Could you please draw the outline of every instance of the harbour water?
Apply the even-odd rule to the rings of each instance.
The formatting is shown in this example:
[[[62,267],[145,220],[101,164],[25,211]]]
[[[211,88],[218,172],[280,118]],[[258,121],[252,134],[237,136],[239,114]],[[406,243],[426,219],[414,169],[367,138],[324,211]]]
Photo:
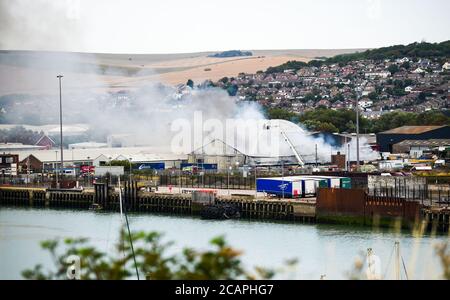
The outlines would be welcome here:
[[[217,221],[181,216],[174,216],[150,214],[129,214],[131,230],[157,231],[164,233],[164,241],[175,241],[171,251],[178,252],[185,246],[200,250],[210,248],[208,241],[219,235],[224,235],[229,244],[235,248],[243,251],[242,261],[249,270],[255,266],[269,267],[273,268],[282,267],[286,260],[296,258],[299,262],[294,270],[285,270],[279,274],[279,279],[318,279],[324,274],[326,279],[346,279],[358,257],[363,257],[368,248],[372,248],[375,255],[380,258],[382,275],[389,279],[394,279],[394,259],[392,255],[395,241],[399,241],[402,256],[410,279],[439,279],[442,272],[439,258],[435,253],[436,244],[449,240],[449,236],[427,235],[418,238],[408,231],[394,232],[390,230],[353,227],[338,225],[300,224],[237,220]],[[49,254],[40,248],[39,242],[47,239],[71,237],[86,237],[100,250],[114,253],[114,244],[117,240],[121,217],[116,213],[85,211],[14,208],[0,208],[0,279],[20,279],[22,270],[41,264],[46,268],[53,268]]]

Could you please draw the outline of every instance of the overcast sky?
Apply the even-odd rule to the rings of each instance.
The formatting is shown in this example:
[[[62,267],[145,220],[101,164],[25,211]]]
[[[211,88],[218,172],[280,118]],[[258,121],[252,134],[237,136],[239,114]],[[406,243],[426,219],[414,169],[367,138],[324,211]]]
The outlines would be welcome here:
[[[0,0],[0,49],[13,49],[124,53],[174,53],[242,49],[292,49],[367,48],[409,43],[417,41],[439,42],[450,39],[450,0],[444,0],[254,0],[115,0]]]

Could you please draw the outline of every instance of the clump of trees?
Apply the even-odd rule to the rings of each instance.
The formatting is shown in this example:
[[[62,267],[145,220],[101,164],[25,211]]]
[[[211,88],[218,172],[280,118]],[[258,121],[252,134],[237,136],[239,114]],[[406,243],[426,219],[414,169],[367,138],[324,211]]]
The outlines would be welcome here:
[[[322,107],[317,109],[303,113],[302,115],[291,112],[281,108],[267,109],[266,114],[269,119],[283,119],[291,121],[295,123],[302,123],[308,130],[328,132],[355,132],[356,128],[356,113],[352,110],[335,110]],[[421,113],[404,112],[400,111],[396,111],[384,114],[379,119],[373,120],[369,120],[360,116],[359,120],[360,128],[360,132],[365,133],[376,133],[403,126],[426,125],[450,125],[450,117],[440,111],[429,111]]]
[[[446,115],[440,111],[431,111],[420,113],[405,112],[399,111],[383,114],[379,119],[371,121],[368,130],[375,133],[388,130],[394,128],[402,126],[411,126],[434,125],[450,125],[450,117]]]
[[[250,51],[232,50],[227,50],[229,51],[225,51],[209,55],[208,56],[208,57],[225,58],[231,57],[246,56],[251,56],[254,54]]]
[[[187,83],[186,81],[186,86],[189,86],[190,88],[194,88],[194,81],[192,79],[188,79]]]
[[[301,120],[299,114],[280,108],[269,108],[265,110],[265,115],[266,115],[268,119],[279,119],[288,120],[292,122],[297,123]]]
[[[300,122],[304,124],[310,130],[316,131],[337,132],[354,132],[356,128],[356,113],[351,110],[335,110],[324,108],[319,108],[312,111],[305,112],[300,118]],[[361,117],[359,119],[361,132],[364,132],[364,129],[369,127],[368,120]]]
[[[298,70],[309,65],[306,63],[301,61],[297,61],[293,60],[295,61],[289,61],[285,63],[278,66],[273,67],[269,67],[266,71],[266,73],[279,73],[285,71],[283,70],[295,69],[293,70]]]
[[[319,67],[325,64],[339,64],[342,66],[352,61],[361,60],[379,60],[408,57],[417,58],[423,57],[442,58],[450,57],[450,40],[440,43],[430,43],[424,42],[418,43],[414,43],[407,45],[398,45],[386,47],[348,54],[343,54],[324,59],[324,58],[312,60],[307,63],[299,61],[289,61],[281,65],[273,67],[269,67],[266,71],[266,73],[278,73],[290,69],[298,70],[304,67]],[[399,71],[398,66],[394,65],[389,68],[390,73],[395,73]],[[409,69],[409,62],[401,66]]]
[[[16,126],[9,129],[6,129],[0,130],[0,142],[3,143],[8,143],[6,142],[12,143],[35,144],[40,137],[45,133],[41,132],[38,132],[30,130],[27,130],[25,127],[21,126]]]
[[[429,43],[425,42],[417,43],[412,43],[408,45],[398,45],[369,50],[362,52],[338,55],[328,59],[324,62],[329,63],[345,63],[356,60],[365,60],[363,59],[380,60],[407,57],[417,58],[420,57],[448,57],[450,54],[450,41],[446,41],[439,43]]]

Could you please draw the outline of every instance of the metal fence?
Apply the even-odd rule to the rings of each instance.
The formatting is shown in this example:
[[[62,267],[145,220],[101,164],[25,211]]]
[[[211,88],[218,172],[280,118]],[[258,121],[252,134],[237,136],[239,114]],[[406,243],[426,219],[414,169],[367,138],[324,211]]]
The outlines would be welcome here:
[[[206,174],[202,176],[200,175],[183,175],[179,176],[165,175],[160,175],[158,180],[159,186],[173,186],[189,188],[203,188],[226,189],[255,189],[255,177],[232,176],[228,176],[219,174]]]
[[[56,177],[40,176],[35,176],[19,175],[17,176],[4,176],[0,178],[0,184],[4,186],[15,186],[26,187],[45,188],[56,187]],[[93,184],[97,181],[104,182],[107,178],[113,184],[117,184],[118,180],[118,176],[92,176],[78,177],[67,175],[62,176],[64,177],[58,176],[58,182],[63,182],[61,181],[70,182],[68,181],[78,182],[78,185],[84,187],[93,187]],[[127,176],[121,176],[121,180],[127,180],[130,178]]]
[[[436,206],[442,207],[443,206],[450,206],[450,184],[442,184],[440,185],[418,185],[395,187],[388,187],[382,186],[374,187],[368,190],[368,195],[378,197],[382,197],[404,199],[410,201],[415,201],[419,202],[423,205]]]

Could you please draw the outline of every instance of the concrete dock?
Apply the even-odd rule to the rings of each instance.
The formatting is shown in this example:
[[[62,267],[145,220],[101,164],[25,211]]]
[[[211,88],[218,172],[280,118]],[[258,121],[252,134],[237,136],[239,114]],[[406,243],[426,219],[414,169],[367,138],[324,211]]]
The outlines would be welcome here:
[[[215,191],[214,197],[214,205],[231,205],[239,209],[241,218],[247,219],[270,220],[281,220],[306,223],[337,223],[359,225],[389,227],[399,220],[409,228],[425,221],[428,231],[448,232],[450,225],[450,207],[423,206],[418,202],[400,198],[379,197],[368,195],[362,190],[329,189],[325,188],[320,190],[317,198],[291,199],[283,199],[263,197],[254,198],[254,191],[237,190],[232,192],[227,190]],[[94,204],[106,211],[120,211],[119,193],[112,188],[108,188],[103,184],[98,184],[94,190],[77,191],[6,187],[0,187],[0,206],[19,206],[49,208],[88,209]],[[126,183],[123,192],[123,200],[128,211],[143,213],[163,213],[189,215],[200,215],[205,203],[197,203],[190,190],[172,191],[166,194],[164,189],[152,192],[138,190],[137,185]]]
[[[118,192],[105,193],[88,191],[78,192],[63,191],[63,192],[40,189],[22,188],[6,188],[0,187],[0,206],[12,205],[17,206],[42,207],[52,208],[89,209],[93,203],[100,204],[103,210],[112,211],[119,211],[120,207]],[[241,212],[242,218],[251,219],[281,220],[311,223],[315,221],[315,203],[290,199],[256,199],[245,195],[216,196],[215,204],[232,204],[237,206]],[[129,211],[136,212],[153,212],[194,215],[199,215],[202,206],[193,201],[191,194],[187,193],[139,192],[132,189],[125,190],[123,198]]]

